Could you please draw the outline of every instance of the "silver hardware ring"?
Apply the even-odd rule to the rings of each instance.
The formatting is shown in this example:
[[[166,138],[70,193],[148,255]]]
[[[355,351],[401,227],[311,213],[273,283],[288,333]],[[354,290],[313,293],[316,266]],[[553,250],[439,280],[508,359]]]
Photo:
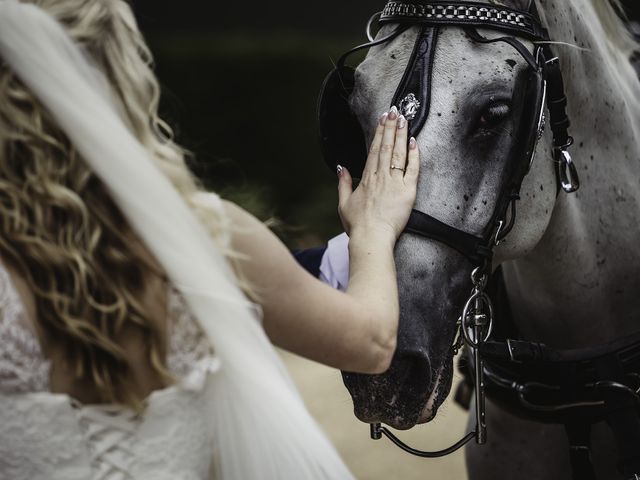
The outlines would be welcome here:
[[[561,149],[560,152],[561,157],[559,168],[561,184],[565,192],[572,193],[579,189],[579,183],[577,170],[571,156],[567,150]]]
[[[487,294],[481,291],[475,291],[467,301],[464,307],[462,315],[462,330],[465,340],[472,348],[476,349],[488,340],[492,332],[493,326],[493,306]],[[486,332],[481,339],[472,338],[471,332],[473,332],[475,327],[482,327],[487,326]],[[488,308],[488,317],[484,315],[478,315],[476,311],[477,305],[472,305],[476,300]],[[485,323],[481,325],[478,321],[481,317],[485,317]],[[470,317],[474,323],[470,325],[469,322]],[[474,315],[470,315],[473,311]]]

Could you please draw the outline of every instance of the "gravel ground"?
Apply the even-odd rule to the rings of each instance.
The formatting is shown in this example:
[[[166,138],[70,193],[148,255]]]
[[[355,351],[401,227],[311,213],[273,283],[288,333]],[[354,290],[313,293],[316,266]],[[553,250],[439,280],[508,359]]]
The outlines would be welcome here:
[[[374,441],[369,438],[369,426],[360,422],[353,416],[351,399],[342,383],[340,375],[337,371],[284,352],[283,358],[301,392],[310,411],[327,433],[356,477],[361,480],[467,480],[463,451],[441,459],[422,459],[410,456],[397,448],[386,440]],[[447,447],[456,441],[466,432],[466,413],[449,399],[441,408],[435,421],[408,431],[398,433],[400,437],[416,448],[437,450]]]

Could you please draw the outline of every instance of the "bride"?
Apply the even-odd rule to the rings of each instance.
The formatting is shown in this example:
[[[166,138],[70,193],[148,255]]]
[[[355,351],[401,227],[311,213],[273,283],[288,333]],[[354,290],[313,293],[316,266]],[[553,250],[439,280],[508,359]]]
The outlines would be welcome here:
[[[399,312],[392,249],[414,202],[419,163],[415,139],[407,139],[406,120],[393,109],[381,117],[361,185],[353,192],[349,172],[339,168],[339,210],[350,235],[350,280],[346,295],[323,285],[298,267],[282,244],[258,221],[239,208],[201,190],[185,166],[183,151],[171,140],[170,130],[157,116],[159,88],[151,68],[151,56],[124,0],[0,0],[0,479],[258,479],[287,480],[352,478],[337,454],[306,411],[271,343],[336,368],[367,373],[384,372],[394,352]]]

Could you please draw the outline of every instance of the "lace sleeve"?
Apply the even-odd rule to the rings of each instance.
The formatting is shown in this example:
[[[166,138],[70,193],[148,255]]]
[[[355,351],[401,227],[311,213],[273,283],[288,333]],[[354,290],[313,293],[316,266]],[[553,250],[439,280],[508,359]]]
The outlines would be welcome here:
[[[8,394],[34,392],[43,392],[48,390],[50,364],[44,357],[36,335],[29,329],[26,319],[26,313],[21,300],[13,285],[6,269],[0,265],[0,392]]]
[[[167,365],[171,373],[182,380],[204,363],[208,364],[216,361],[213,350],[204,333],[188,309],[184,299],[175,288],[170,288],[168,294],[170,317],[172,323],[171,334],[169,338],[169,349],[167,359]]]

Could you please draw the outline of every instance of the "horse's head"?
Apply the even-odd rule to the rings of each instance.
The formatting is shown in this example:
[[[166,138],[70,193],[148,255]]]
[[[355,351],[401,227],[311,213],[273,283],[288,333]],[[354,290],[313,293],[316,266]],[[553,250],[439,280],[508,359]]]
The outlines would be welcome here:
[[[415,209],[428,214],[456,229],[478,236],[486,236],[498,208],[507,183],[511,181],[523,140],[523,131],[530,131],[535,125],[524,125],[529,99],[525,94],[530,77],[531,67],[512,45],[504,43],[481,43],[462,27],[442,26],[437,36],[431,74],[430,113],[418,135],[422,166]],[[457,322],[471,290],[470,273],[474,267],[467,257],[443,242],[406,232],[399,239],[395,252],[401,309],[397,351],[391,366],[385,374],[372,376],[344,373],[344,381],[353,398],[356,415],[364,422],[383,422],[400,429],[431,420],[450,391],[453,371],[453,345]],[[348,102],[370,140],[380,113],[387,110],[404,78],[421,26],[413,26],[396,38],[372,49],[356,71],[354,91]],[[537,157],[522,184],[517,219],[505,242],[496,248],[493,265],[525,255],[535,247],[548,225],[556,199],[557,187],[552,151],[552,139],[549,128],[537,147]],[[505,37],[504,32],[478,29],[483,38]],[[397,25],[385,25],[377,38],[388,35]],[[521,38],[522,44],[534,55],[534,43]]]

